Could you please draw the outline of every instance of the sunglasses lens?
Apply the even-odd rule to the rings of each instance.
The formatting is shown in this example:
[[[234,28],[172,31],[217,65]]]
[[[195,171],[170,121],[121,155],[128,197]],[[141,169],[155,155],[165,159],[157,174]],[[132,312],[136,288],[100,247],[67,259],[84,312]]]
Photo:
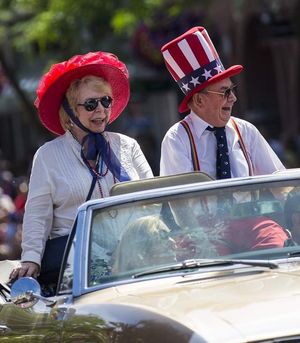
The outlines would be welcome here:
[[[112,101],[111,97],[107,96],[103,97],[100,100],[101,103],[104,108],[109,108],[112,102]]]
[[[224,97],[228,99],[231,93],[235,95],[236,86],[233,86],[233,87],[226,89],[224,93]]]
[[[229,88],[227,89],[226,89],[224,93],[224,97],[228,99],[231,93],[231,89]]]
[[[91,99],[87,100],[84,104],[84,107],[86,111],[93,111],[97,108],[98,104],[98,100],[96,99]]]
[[[77,104],[80,106],[84,106],[85,110],[90,112],[95,110],[97,108],[99,101],[103,107],[107,109],[108,108],[110,107],[112,102],[112,98],[109,96],[105,96],[101,98],[92,98],[85,101],[84,104]]]

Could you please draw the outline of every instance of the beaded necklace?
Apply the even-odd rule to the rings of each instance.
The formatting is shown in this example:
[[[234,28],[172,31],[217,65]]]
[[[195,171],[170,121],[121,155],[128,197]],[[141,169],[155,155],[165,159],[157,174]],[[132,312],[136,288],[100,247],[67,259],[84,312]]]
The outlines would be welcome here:
[[[106,165],[106,169],[104,173],[103,171],[104,165],[103,160],[101,157],[100,169],[99,166],[99,161],[100,155],[98,155],[97,161],[95,167],[93,167],[85,158],[85,163],[86,163],[89,169],[92,174],[92,176],[96,178],[96,179],[100,194],[102,198],[104,197],[103,192],[101,185],[100,180],[108,174],[108,168]],[[116,182],[116,179],[114,175],[113,176],[113,184],[117,183]],[[99,172],[97,170],[98,168]]]
[[[95,167],[92,166],[89,161],[85,158],[83,153],[83,159],[85,164],[88,168],[93,178],[96,178],[96,180],[101,197],[103,198],[104,196],[100,180],[108,174],[108,166],[106,166],[106,168],[105,172],[103,172],[104,164],[103,160],[101,157],[100,169],[99,166],[100,154],[98,154],[97,159],[95,165]],[[74,139],[76,141],[81,145],[77,138],[70,129],[69,131]],[[113,183],[114,185],[117,181],[115,176],[113,173]],[[108,148],[110,152],[111,150],[110,145],[108,141]],[[83,149],[84,151],[84,147],[80,147]]]

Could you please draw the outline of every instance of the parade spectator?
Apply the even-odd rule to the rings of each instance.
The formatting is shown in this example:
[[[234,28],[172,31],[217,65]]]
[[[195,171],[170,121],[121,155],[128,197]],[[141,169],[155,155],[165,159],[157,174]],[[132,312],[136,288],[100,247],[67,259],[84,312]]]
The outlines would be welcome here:
[[[21,250],[20,239],[20,233],[21,225],[16,216],[15,213],[16,208],[12,199],[9,195],[5,194],[1,188],[0,191],[0,260],[9,259],[19,259]]]

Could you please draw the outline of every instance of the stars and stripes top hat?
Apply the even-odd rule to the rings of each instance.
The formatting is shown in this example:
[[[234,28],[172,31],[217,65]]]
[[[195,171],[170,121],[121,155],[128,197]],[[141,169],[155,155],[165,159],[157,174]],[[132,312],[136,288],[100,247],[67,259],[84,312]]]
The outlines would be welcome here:
[[[238,74],[243,70],[243,66],[239,65],[235,65],[225,69],[211,40],[208,33],[204,27],[193,27],[182,35],[164,45],[161,50],[167,69],[175,80],[185,96],[179,107],[179,112],[184,112],[188,111],[188,102],[192,95],[202,90],[210,84],[232,76]]]

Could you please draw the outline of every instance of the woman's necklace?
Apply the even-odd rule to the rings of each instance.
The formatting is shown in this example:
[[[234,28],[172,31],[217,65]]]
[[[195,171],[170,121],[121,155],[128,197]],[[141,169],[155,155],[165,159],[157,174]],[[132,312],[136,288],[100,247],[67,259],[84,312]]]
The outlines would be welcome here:
[[[106,169],[104,172],[104,167],[105,169],[103,158],[102,159],[99,153],[96,161],[95,166],[92,166],[90,162],[86,160],[88,166],[90,170],[93,173],[93,177],[95,177],[97,182],[98,187],[101,197],[103,198],[104,196],[101,184],[101,180],[108,174],[108,170],[109,170],[108,166],[106,164]],[[113,184],[117,183],[116,182],[116,179],[114,174],[112,174],[113,178]],[[99,159],[101,159],[100,166],[100,168],[98,168],[99,164]],[[110,150],[110,145],[109,148]]]
[[[99,173],[96,169],[99,164],[99,154],[98,156],[98,160],[95,165],[95,167],[91,166],[91,165],[88,161],[90,168],[90,169],[94,175],[93,177],[96,177],[96,179],[99,191],[102,198],[104,197],[104,196],[101,184],[101,179],[103,179],[108,173],[108,168],[106,165],[106,169],[107,170],[103,171],[104,167],[104,163],[102,157],[101,160],[100,166],[99,171]],[[113,184],[117,183],[116,182],[115,176],[113,174]]]
[[[103,198],[104,196],[100,180],[104,178],[108,173],[108,166],[106,166],[106,170],[104,171],[103,172],[104,166],[104,162],[102,157],[101,159],[100,168],[98,168],[99,164],[100,156],[100,154],[98,154],[97,159],[94,166],[85,158],[84,159],[85,164],[87,165],[91,173],[93,174],[92,177],[95,177],[97,182],[98,187],[101,197]],[[81,145],[81,144],[77,138],[71,130],[69,130],[69,131],[74,139],[75,140]],[[117,183],[116,182],[116,179],[114,173],[113,176],[113,184]],[[108,148],[110,152],[110,146],[108,141]],[[84,147],[81,148],[84,150]],[[98,169],[99,171],[96,170]]]

